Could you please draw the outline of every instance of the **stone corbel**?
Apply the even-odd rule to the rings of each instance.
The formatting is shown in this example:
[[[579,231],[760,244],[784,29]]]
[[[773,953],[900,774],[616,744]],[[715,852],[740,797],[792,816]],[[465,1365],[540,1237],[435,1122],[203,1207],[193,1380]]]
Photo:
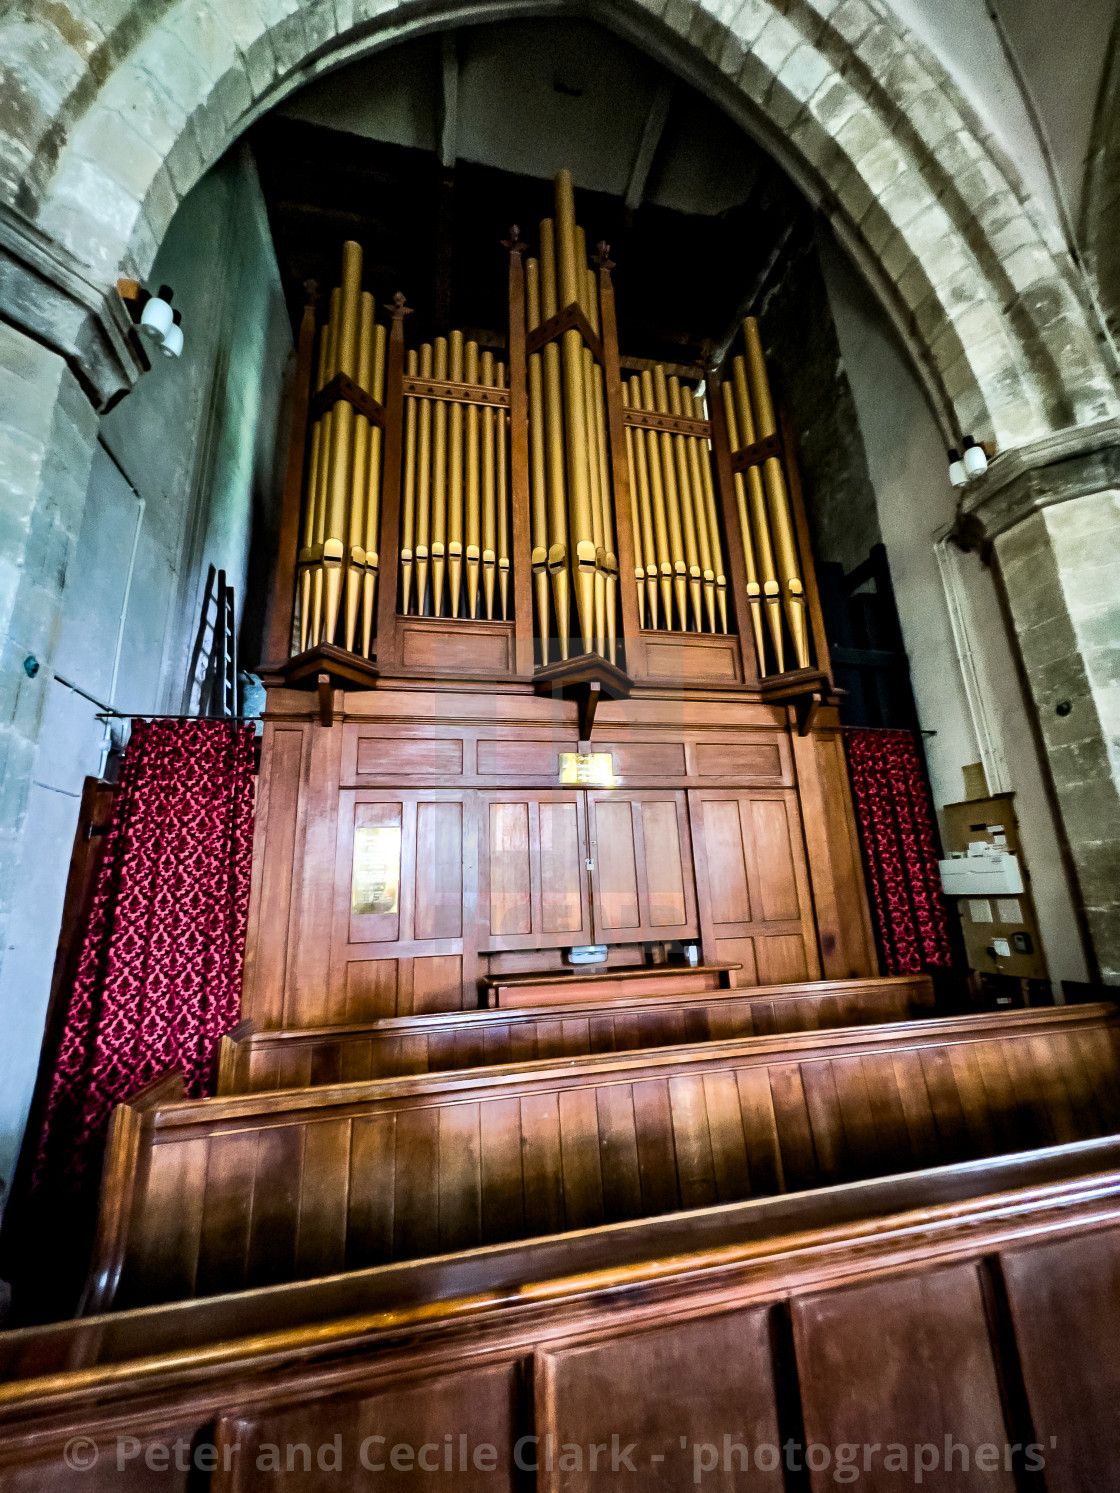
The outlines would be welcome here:
[[[63,356],[97,413],[104,413],[129,391],[149,365],[143,344],[114,285],[102,288],[87,278],[87,269],[14,210],[0,203],[0,318]]]
[[[993,461],[986,475],[963,491],[952,538],[964,548],[986,552],[995,539],[1033,514],[1050,506],[1101,491],[1120,488],[1120,418],[1110,418],[1087,426],[1071,427],[1032,444],[1003,453]]]

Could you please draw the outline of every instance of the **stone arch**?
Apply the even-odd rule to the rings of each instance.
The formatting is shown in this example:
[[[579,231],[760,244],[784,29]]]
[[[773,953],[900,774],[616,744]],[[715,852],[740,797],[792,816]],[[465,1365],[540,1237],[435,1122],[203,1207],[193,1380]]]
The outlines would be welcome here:
[[[1119,412],[1111,371],[1081,278],[939,64],[880,2],[861,0],[591,0],[590,14],[687,74],[768,146],[826,212],[867,273],[913,349],[947,431],[969,431],[1004,448],[1021,446],[1061,428],[1103,420]],[[248,125],[304,82],[422,31],[540,11],[542,0],[504,0],[492,9],[451,0],[436,9],[426,0],[252,0],[234,7],[217,0],[123,0],[113,9],[84,0],[31,7],[27,0],[0,27],[0,56],[7,58],[8,105],[0,120],[8,169],[0,186],[9,203],[103,286],[122,272],[144,275],[181,197]],[[95,19],[108,8],[116,19],[111,27]]]
[[[1120,245],[1117,241],[1116,224],[1120,206],[1120,20],[1119,16],[1113,26],[1091,133],[1079,231],[1087,267],[1095,283],[1103,315],[1114,338],[1120,340]]]

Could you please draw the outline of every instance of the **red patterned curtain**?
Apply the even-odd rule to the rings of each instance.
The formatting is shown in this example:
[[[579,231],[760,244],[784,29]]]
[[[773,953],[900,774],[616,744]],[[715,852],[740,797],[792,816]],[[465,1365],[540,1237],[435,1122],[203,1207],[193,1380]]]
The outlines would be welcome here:
[[[206,1092],[216,1042],[237,1022],[250,881],[252,826],[253,728],[224,722],[139,720],[134,723],[47,1105],[35,1176],[35,1189],[81,1194],[97,1181],[110,1111],[148,1082],[176,1067],[185,1071],[188,1095]]]
[[[877,934],[888,974],[916,973],[924,969],[950,967],[952,959],[945,907],[942,897],[932,807],[914,734],[905,730],[848,728],[844,731],[853,795]]]

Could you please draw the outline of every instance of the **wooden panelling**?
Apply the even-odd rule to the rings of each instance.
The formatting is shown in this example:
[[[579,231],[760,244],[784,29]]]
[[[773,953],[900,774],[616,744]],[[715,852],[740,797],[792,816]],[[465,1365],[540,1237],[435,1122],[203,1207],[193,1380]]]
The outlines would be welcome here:
[[[1009,1428],[1004,1418],[995,1349],[991,1341],[978,1266],[976,1261],[804,1296],[791,1304],[807,1442],[831,1449],[852,1447],[842,1455],[860,1470],[862,1485],[877,1490],[896,1486],[901,1468],[898,1448],[903,1448],[910,1478],[943,1490],[982,1485],[1010,1493],[1020,1486],[1003,1456]],[[978,1447],[996,1448],[992,1467],[974,1466]],[[823,1464],[813,1479],[813,1490],[834,1486],[835,1465],[825,1481]],[[864,1473],[864,1451],[877,1442],[878,1447]],[[955,1445],[952,1471],[943,1460]],[[873,1351],[868,1325],[875,1323]]]
[[[461,619],[440,623],[437,619],[423,620],[402,620],[400,627],[403,666],[407,669],[438,674],[442,670],[459,670],[478,675],[508,673],[512,671],[512,627],[501,622],[472,624]]]
[[[585,864],[586,828],[584,795],[577,791],[512,790],[477,795],[481,820],[479,877],[481,911],[480,948],[492,949],[563,947],[590,941],[590,917]]]
[[[724,777],[782,783],[785,777],[781,752],[778,742],[727,742],[711,743],[700,740],[695,747],[697,773],[703,777]]]
[[[655,633],[643,634],[647,672],[650,679],[680,684],[696,680],[737,682],[743,678],[738,641],[730,636],[695,635],[666,637]]]
[[[683,742],[621,742],[605,740],[595,741],[594,751],[611,754],[614,776],[637,779],[666,777],[677,778],[686,776],[686,757]]]
[[[529,805],[524,802],[505,803],[493,802],[489,805],[489,918],[491,935],[526,934],[532,932],[531,880],[529,846]]]
[[[476,750],[477,771],[480,776],[501,782],[504,776],[527,776],[556,781],[559,773],[559,755],[562,750],[573,750],[575,746],[550,740],[478,739]]]
[[[541,927],[545,934],[580,934],[585,918],[586,886],[580,833],[579,806],[574,800],[541,799],[538,806],[540,843]]]
[[[412,984],[411,1011],[417,1014],[428,1012],[443,1012],[461,1009],[464,999],[462,956],[451,954],[415,958],[412,962]]]
[[[262,763],[263,786],[258,799],[254,851],[251,924],[260,934],[247,942],[244,1005],[253,1009],[260,1025],[282,1025],[293,882],[295,873],[294,863],[304,727],[276,729],[269,738],[269,750]]]
[[[353,1170],[347,1156],[356,1122],[394,1114],[397,1134],[394,1170],[364,1180],[367,1187],[395,1188],[394,1258],[435,1251],[435,1229],[466,1227],[441,1215],[434,1199],[474,1196],[459,1170],[480,1165],[481,1212],[491,1239],[572,1229],[594,1204],[586,1189],[594,1170],[582,1164],[573,1193],[561,1164],[565,1144],[586,1155],[588,1111],[560,1098],[574,1091],[594,1092],[604,1216],[607,1221],[716,1202],[722,1187],[751,1196],[773,1183],[773,1167],[756,1176],[748,1159],[760,1142],[758,1085],[765,1074],[775,1121],[766,1145],[781,1158],[783,1185],[791,1190],[851,1181],[897,1169],[980,1158],[1001,1149],[1000,1134],[1016,1133],[1018,1150],[1048,1144],[1070,1086],[1081,1071],[1100,1089],[1116,1085],[1115,1007],[1089,1006],[742,1040],[522,1065],[297,1091],[162,1105],[144,1110],[139,1150],[110,1154],[109,1174],[136,1172],[139,1181],[127,1217],[102,1216],[101,1240],[125,1237],[127,1302],[192,1293],[204,1222],[203,1196],[215,1217],[225,1216],[208,1189],[208,1146],[234,1122],[244,1132],[259,1131],[249,1237],[267,1250],[257,1268],[276,1280],[301,1274],[296,1241],[309,1229],[321,1234],[328,1203],[298,1181],[307,1157],[337,1152],[340,1176]],[[960,1081],[952,1050],[998,1039],[1015,1081],[1012,1096]],[[465,1103],[478,1106],[479,1146],[439,1144],[441,1111]],[[878,1057],[910,1058],[909,1091],[924,1082],[926,1107],[899,1112],[903,1085]],[[520,1186],[523,1206],[504,1217],[486,1210],[485,1192],[516,1195]],[[1105,1129],[1099,1110],[1082,1109],[1075,1122],[1078,1139]],[[1103,1037],[1090,1064],[1069,1034]],[[487,1141],[493,1106],[499,1134],[511,1136],[496,1151]],[[518,1103],[520,1142],[512,1145],[510,1100]],[[105,1194],[109,1211],[130,1192],[124,1185]],[[332,1126],[330,1143],[308,1142],[311,1131]],[[240,1286],[240,1258],[230,1261],[229,1289]],[[107,1282],[113,1273],[98,1259],[93,1279]],[[222,1288],[212,1249],[209,1279]],[[565,1141],[566,1114],[578,1129]]]
[[[603,937],[622,930],[632,933],[642,924],[638,900],[637,865],[633,817],[630,801],[622,799],[601,799],[596,802],[594,828],[592,832],[595,858],[596,926]]]
[[[587,793],[589,849],[593,865],[591,880],[596,941],[606,943],[650,939],[694,937],[698,931],[688,815],[683,792],[611,790]]]
[[[455,802],[422,802],[417,803],[416,835],[414,935],[417,940],[452,938],[461,936],[463,929],[462,891],[463,841],[463,806]]]
[[[462,740],[413,737],[372,736],[362,734],[358,739],[356,747],[356,771],[358,776],[399,777],[409,778],[431,775],[458,775],[463,771],[463,744]]]

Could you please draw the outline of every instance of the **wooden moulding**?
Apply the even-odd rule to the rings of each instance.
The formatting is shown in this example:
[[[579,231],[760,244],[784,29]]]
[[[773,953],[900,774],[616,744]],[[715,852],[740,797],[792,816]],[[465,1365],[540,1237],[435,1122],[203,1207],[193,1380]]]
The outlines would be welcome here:
[[[622,424],[640,428],[694,436],[707,440],[711,438],[712,430],[711,424],[708,420],[694,419],[635,408],[631,406],[625,406],[622,415]]]
[[[573,327],[577,329],[599,366],[604,367],[604,351],[602,342],[590,325],[578,304],[573,303],[543,323],[526,338],[526,357],[538,351],[546,344],[561,337],[564,332]]]
[[[313,422],[331,409],[337,401],[345,401],[374,425],[384,428],[386,423],[386,414],[384,406],[376,400],[345,373],[339,373],[321,390],[311,398],[309,405],[309,420]]]
[[[581,742],[590,740],[598,704],[604,698],[619,700],[629,697],[633,682],[625,672],[597,654],[587,653],[537,669],[533,679],[535,693],[576,702],[579,714],[579,738]]]
[[[730,467],[732,472],[741,472],[753,466],[760,465],[772,457],[780,457],[784,454],[782,444],[777,435],[770,435],[748,446],[730,454]]]
[[[506,388],[405,375],[403,381],[403,392],[407,396],[459,403],[509,408],[511,402],[510,390]]]

